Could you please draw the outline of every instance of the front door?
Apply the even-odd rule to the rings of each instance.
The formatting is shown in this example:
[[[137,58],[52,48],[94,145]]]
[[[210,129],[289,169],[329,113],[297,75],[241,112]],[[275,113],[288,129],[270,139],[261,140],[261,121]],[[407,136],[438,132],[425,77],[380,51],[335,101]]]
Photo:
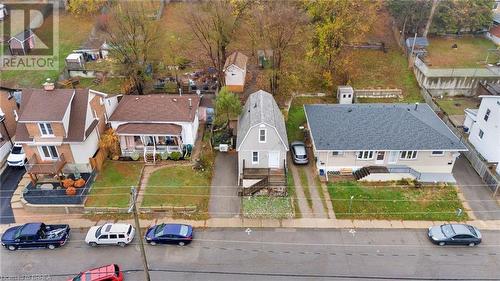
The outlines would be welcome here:
[[[375,165],[376,164],[383,164],[384,162],[385,152],[383,151],[378,151],[376,157]]]
[[[397,151],[390,151],[388,162],[390,164],[395,164],[397,161],[399,154],[399,152]]]
[[[279,151],[271,151],[270,153],[269,151],[268,164],[269,168],[279,168],[279,158],[280,154]]]

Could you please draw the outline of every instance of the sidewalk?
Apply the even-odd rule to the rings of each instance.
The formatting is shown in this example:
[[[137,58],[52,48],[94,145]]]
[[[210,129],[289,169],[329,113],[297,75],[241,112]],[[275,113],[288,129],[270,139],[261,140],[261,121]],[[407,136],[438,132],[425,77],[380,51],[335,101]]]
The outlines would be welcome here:
[[[340,228],[351,229],[359,228],[386,229],[426,229],[433,225],[445,224],[449,222],[435,221],[414,221],[382,220],[349,220],[329,219],[313,218],[291,219],[282,220],[264,219],[221,218],[212,218],[207,220],[160,219],[148,220],[141,220],[141,227],[145,228],[152,225],[162,223],[179,223],[190,224],[197,228],[305,228],[336,229]],[[68,223],[74,229],[85,229],[108,222],[110,220],[94,221],[86,219],[68,219],[67,221],[59,220],[55,221],[45,220],[44,223],[59,223],[57,224]],[[500,220],[489,220],[487,221],[479,220],[465,222],[476,227],[483,230],[500,230]],[[9,225],[0,225],[0,232],[2,233],[8,228],[16,224]],[[133,219],[120,221],[120,222],[134,224]]]

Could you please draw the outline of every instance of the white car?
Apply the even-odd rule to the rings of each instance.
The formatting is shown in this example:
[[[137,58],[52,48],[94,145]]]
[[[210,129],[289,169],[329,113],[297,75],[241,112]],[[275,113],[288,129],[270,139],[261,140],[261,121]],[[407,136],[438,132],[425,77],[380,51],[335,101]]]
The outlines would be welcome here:
[[[86,236],[85,241],[89,245],[94,247],[100,245],[118,245],[123,247],[130,243],[133,239],[135,234],[135,229],[132,225],[128,224],[112,223],[107,223],[101,226],[94,226],[90,228]]]
[[[14,144],[9,155],[7,159],[7,162],[8,166],[19,167],[20,167],[24,166],[27,160],[26,155],[21,144]]]

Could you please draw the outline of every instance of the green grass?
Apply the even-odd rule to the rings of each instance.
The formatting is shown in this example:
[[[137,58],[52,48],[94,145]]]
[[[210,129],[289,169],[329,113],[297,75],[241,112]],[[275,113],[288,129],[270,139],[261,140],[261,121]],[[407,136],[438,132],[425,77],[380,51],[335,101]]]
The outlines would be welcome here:
[[[418,84],[411,69],[408,68],[408,63],[405,57],[397,47],[391,47],[386,53],[376,50],[355,50],[353,56],[354,66],[351,75],[351,80],[353,88],[395,88],[402,89],[404,99],[399,102],[415,102],[422,101]],[[380,99],[370,99],[369,102],[385,102]]]
[[[243,198],[242,204],[243,212],[243,216],[247,218],[263,218],[280,219],[293,218],[294,207],[293,207],[291,202],[290,197],[280,197],[260,196],[251,197]]]
[[[448,97],[450,98],[437,99],[435,100],[436,102],[443,111],[448,115],[465,115],[464,110],[467,108],[478,108],[479,104],[479,102],[478,101],[471,98],[459,97]]]
[[[287,115],[287,119],[286,124],[288,140],[290,141],[300,140],[304,140],[304,132],[298,128],[301,126],[305,126],[306,120],[305,113],[303,107],[304,104],[317,104],[332,103],[336,103],[336,98],[332,95],[322,97],[297,97],[293,100],[290,108]]]
[[[428,66],[435,68],[471,68],[482,67],[488,54],[488,49],[496,49],[495,44],[486,38],[468,36],[461,38],[450,38],[438,37],[430,38],[426,60]],[[498,56],[491,53],[488,58],[489,62],[495,62],[498,60]],[[458,48],[454,49],[450,47],[454,44],[457,44]]]
[[[66,56],[79,47],[87,38],[93,26],[94,18],[90,16],[78,18],[66,13],[60,13],[58,20],[59,24],[59,46],[58,69],[47,71],[33,70],[29,71],[25,70],[6,70],[0,72],[0,80],[3,85],[14,87],[31,87],[40,88],[46,78],[50,78],[55,82],[65,66],[65,60]],[[42,34],[50,31],[52,27],[47,24],[41,26],[38,31]],[[49,23],[49,21],[44,21],[45,23]]]
[[[123,82],[124,84],[124,79],[122,78],[118,78],[108,77],[105,81],[99,84],[95,84],[94,82],[94,78],[80,78],[80,82],[77,86],[77,88],[90,88],[90,89],[106,93],[112,95],[121,93],[121,89]]]
[[[288,193],[292,201],[295,215],[295,218],[301,218],[302,216],[301,212],[299,207],[298,200],[296,192],[295,182],[294,181],[293,176],[291,173],[287,173],[287,177]]]
[[[108,161],[105,164],[103,169],[96,178],[85,205],[89,207],[127,207],[129,203],[130,194],[130,186],[138,186],[143,165],[142,163],[132,162],[112,162]]]
[[[147,184],[142,207],[153,206],[175,206],[179,207],[192,206],[196,206],[199,214],[207,214],[208,210],[208,204],[210,195],[211,173],[207,171],[203,172],[193,170],[191,166],[178,166],[166,167],[152,173]]]
[[[307,178],[306,172],[304,168],[302,167],[298,167],[299,175],[302,187],[304,191],[304,196],[305,196],[309,207],[312,209],[313,204],[311,196],[310,187]]]
[[[395,184],[378,182],[373,184],[373,186],[356,182],[340,182],[336,183],[329,183],[328,188],[329,193],[332,200],[334,211],[337,218],[363,219],[391,219],[414,220],[431,220],[446,221],[467,220],[468,216],[464,213],[461,217],[457,217],[456,210],[463,207],[453,186],[435,186],[431,187],[427,186],[420,188],[395,186]],[[352,204],[351,212],[349,212],[349,198],[354,195],[354,200]]]
[[[328,214],[328,209],[324,192],[320,181],[318,176],[315,176],[313,173],[315,183],[314,183],[318,193],[321,200],[322,204],[325,214]]]

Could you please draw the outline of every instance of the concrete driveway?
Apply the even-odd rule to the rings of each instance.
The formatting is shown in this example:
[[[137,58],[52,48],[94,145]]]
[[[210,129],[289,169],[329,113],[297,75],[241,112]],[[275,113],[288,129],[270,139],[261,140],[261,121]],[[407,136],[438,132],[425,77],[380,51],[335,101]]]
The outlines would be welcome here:
[[[226,217],[238,217],[240,213],[241,203],[241,199],[237,193],[238,182],[237,181],[237,153],[222,153],[218,152],[215,161],[215,170],[211,186],[211,196],[209,202],[209,213],[211,217],[217,217],[221,218]]]
[[[485,184],[467,160],[462,154],[456,161],[452,172],[457,182],[458,186],[472,210],[477,219],[484,220],[500,220],[500,207],[497,202],[492,196],[490,189]]]
[[[10,201],[13,194],[16,189],[19,182],[26,171],[25,171],[24,167],[7,167],[4,171],[0,176],[0,180],[1,184],[0,189],[0,224],[6,224],[15,222],[13,213]]]

